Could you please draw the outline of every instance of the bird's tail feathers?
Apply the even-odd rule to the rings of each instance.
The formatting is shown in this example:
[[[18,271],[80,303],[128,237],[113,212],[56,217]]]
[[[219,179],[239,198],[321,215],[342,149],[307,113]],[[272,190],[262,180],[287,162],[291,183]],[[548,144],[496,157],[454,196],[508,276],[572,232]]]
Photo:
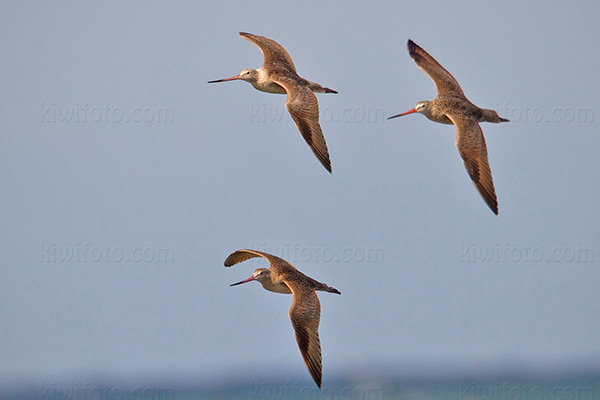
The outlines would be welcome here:
[[[327,286],[327,288],[328,289],[324,290],[330,293],[340,294],[341,296],[341,292],[336,289],[332,287]]]

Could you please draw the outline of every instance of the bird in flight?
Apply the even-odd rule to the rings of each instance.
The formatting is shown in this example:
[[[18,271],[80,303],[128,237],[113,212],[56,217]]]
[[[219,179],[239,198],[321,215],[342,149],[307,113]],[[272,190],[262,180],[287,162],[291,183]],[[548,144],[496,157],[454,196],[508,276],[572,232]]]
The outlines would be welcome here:
[[[320,319],[320,305],[316,291],[325,291],[330,293],[341,294],[338,290],[323,283],[317,281],[303,274],[287,261],[273,255],[256,250],[240,249],[229,255],[223,264],[228,267],[252,258],[263,257],[269,262],[270,267],[256,269],[250,277],[229,286],[234,286],[253,281],[259,281],[267,291],[288,294],[293,294],[293,299],[289,314],[299,348],[307,368],[313,379],[320,389],[322,385],[322,362],[321,349],[318,331]]]
[[[314,93],[338,93],[337,91],[324,87],[317,83],[309,81],[299,76],[288,52],[278,43],[265,37],[243,32],[239,32],[241,37],[257,45],[263,54],[264,60],[263,65],[258,69],[244,69],[238,75],[228,78],[210,81],[207,83],[214,83],[238,80],[248,81],[256,89],[264,92],[280,94],[287,94],[286,107],[301,134],[315,155],[328,172],[332,172],[330,157],[326,143],[319,121],[319,111],[317,99]]]
[[[485,140],[479,122],[490,122],[495,123],[508,122],[508,120],[500,117],[496,111],[477,107],[467,99],[456,79],[431,56],[423,49],[411,40],[407,42],[408,52],[419,68],[433,80],[437,90],[437,97],[431,101],[420,101],[412,110],[387,118],[390,119],[414,113],[420,113],[435,122],[454,125],[456,129],[456,139],[455,144],[471,179],[482,197],[494,214],[498,215],[498,203],[488,159],[488,155]]]

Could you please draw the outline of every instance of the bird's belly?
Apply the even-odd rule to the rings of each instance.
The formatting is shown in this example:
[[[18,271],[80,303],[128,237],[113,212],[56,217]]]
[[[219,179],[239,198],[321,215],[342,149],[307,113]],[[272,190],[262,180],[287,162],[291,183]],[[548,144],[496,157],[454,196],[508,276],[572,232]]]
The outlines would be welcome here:
[[[285,283],[281,282],[273,284],[274,283],[269,282],[265,282],[264,281],[263,286],[266,290],[278,293],[288,294],[292,294],[291,290],[289,288]]]
[[[441,123],[444,124],[452,124],[452,121],[444,114],[433,114],[428,116],[427,117],[427,118],[435,122]]]
[[[445,115],[441,115],[443,116],[438,117],[435,121],[439,123],[446,124],[452,124],[452,121]]]
[[[286,92],[284,88],[276,83],[269,83],[267,84],[258,84],[254,85],[256,89],[257,89],[264,92],[278,94],[286,94]]]

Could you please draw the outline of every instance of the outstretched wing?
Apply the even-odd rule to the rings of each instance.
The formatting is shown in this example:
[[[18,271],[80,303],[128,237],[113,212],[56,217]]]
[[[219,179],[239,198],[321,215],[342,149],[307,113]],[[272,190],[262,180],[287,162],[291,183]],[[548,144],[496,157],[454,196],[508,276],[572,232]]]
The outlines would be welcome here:
[[[318,329],[320,320],[320,304],[316,292],[310,288],[298,285],[297,282],[285,280],[285,284],[290,288],[293,294],[293,302],[289,312],[290,319],[294,328],[297,342],[306,366],[308,370],[318,387],[320,388],[322,384],[322,359],[320,342],[318,333]]]
[[[271,254],[259,251],[247,249],[241,249],[234,252],[227,257],[224,263],[225,267],[230,267],[234,265],[242,262],[252,258],[261,257],[265,258],[272,265],[282,262],[289,264],[284,260]]]
[[[457,134],[455,144],[463,160],[463,163],[468,173],[480,194],[491,210],[497,215],[498,213],[498,204],[490,168],[485,140],[482,130],[477,121],[470,119],[447,115],[456,127]]]
[[[260,49],[263,54],[264,62],[265,65],[277,63],[284,66],[292,71],[296,72],[296,69],[290,56],[286,50],[281,45],[274,41],[265,37],[243,32],[239,32],[240,36],[255,44]]]
[[[465,96],[459,84],[455,78],[430,55],[423,49],[411,40],[409,39],[407,44],[408,52],[419,68],[427,74],[433,81],[436,87],[438,95],[450,93],[457,94]]]
[[[284,88],[287,93],[286,108],[295,122],[298,129],[315,155],[328,172],[332,173],[331,163],[326,142],[321,128],[319,122],[319,108],[317,99],[313,92],[306,86],[297,84],[294,80],[284,77],[278,77],[274,81]]]

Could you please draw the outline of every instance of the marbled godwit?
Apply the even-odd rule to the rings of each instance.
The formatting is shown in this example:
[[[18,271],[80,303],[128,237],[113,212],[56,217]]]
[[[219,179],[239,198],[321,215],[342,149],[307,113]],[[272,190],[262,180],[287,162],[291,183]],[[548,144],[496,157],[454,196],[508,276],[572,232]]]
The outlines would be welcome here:
[[[317,281],[303,274],[287,261],[267,253],[245,249],[240,249],[229,255],[224,264],[228,267],[255,257],[263,257],[268,260],[270,267],[256,269],[250,278],[231,285],[234,286],[255,280],[260,282],[265,289],[274,292],[288,294],[293,294],[293,301],[288,313],[295,331],[296,339],[306,366],[319,389],[322,383],[322,359],[318,329],[320,318],[320,304],[315,291],[324,291],[332,293],[341,294],[338,290],[323,283]]]
[[[337,91],[324,87],[317,83],[312,82],[300,77],[297,73],[291,58],[285,49],[274,41],[265,37],[243,32],[239,32],[241,36],[259,47],[264,57],[263,65],[258,69],[245,69],[237,76],[207,82],[213,83],[237,80],[245,80],[258,90],[270,93],[287,94],[286,107],[308,145],[324,167],[331,173],[331,163],[326,143],[319,122],[319,111],[317,99],[314,93],[337,93]]]
[[[427,74],[434,82],[437,90],[437,97],[432,101],[423,101],[418,103],[413,110],[387,118],[390,119],[417,112],[422,114],[432,121],[447,124],[454,124],[456,128],[456,139],[455,144],[463,160],[463,164],[480,194],[492,211],[498,215],[498,204],[488,160],[488,156],[484,137],[479,122],[491,122],[496,123],[505,122],[509,120],[499,117],[495,110],[482,109],[474,105],[467,99],[455,78],[424,50],[410,39],[407,45],[409,54],[419,68]]]

